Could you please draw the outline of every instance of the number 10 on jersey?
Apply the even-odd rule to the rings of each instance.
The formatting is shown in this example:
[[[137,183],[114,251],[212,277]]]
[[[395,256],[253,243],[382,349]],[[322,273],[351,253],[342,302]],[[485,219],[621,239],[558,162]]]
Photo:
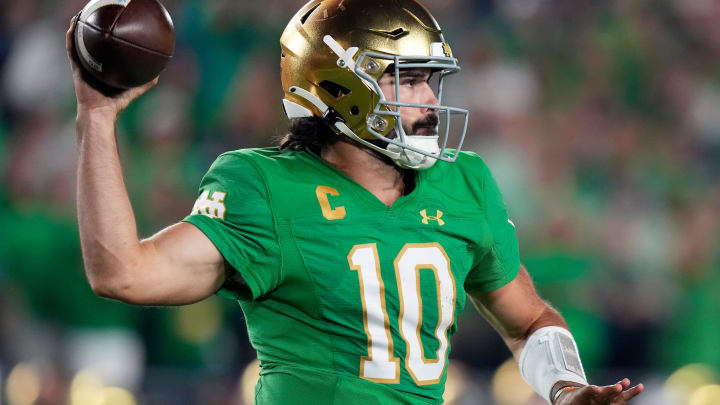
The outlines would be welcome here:
[[[453,324],[456,292],[455,281],[451,272],[449,259],[443,248],[437,242],[426,244],[407,244],[401,249],[394,262],[400,308],[398,319],[400,334],[406,345],[405,367],[417,385],[437,384],[440,380],[445,367],[448,347],[447,329]],[[363,320],[368,342],[368,356],[361,357],[360,370],[360,377],[382,383],[399,383],[400,371],[400,360],[394,355],[394,347],[389,325],[389,317],[385,303],[385,288],[381,275],[377,244],[354,245],[348,256],[348,261],[351,269],[358,271],[360,290],[363,309]],[[420,336],[423,314],[423,305],[420,288],[420,269],[426,269],[433,272],[437,295],[438,324],[435,328],[433,338],[437,339],[438,349],[433,359],[426,358]]]

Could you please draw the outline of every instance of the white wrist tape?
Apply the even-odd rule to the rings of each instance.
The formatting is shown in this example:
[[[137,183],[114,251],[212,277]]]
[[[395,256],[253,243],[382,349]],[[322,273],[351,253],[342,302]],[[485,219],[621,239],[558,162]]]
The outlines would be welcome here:
[[[552,388],[558,381],[569,381],[584,385],[588,385],[580,359],[577,347],[572,335],[568,330],[555,326],[540,328],[529,337],[520,355],[519,362],[519,368],[522,376],[538,395],[549,401]]]

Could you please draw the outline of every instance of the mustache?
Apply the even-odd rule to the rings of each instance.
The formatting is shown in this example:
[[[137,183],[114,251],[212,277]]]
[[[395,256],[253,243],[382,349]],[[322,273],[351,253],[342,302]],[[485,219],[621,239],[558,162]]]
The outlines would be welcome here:
[[[439,122],[439,118],[437,114],[430,114],[421,119],[414,123],[411,128],[411,133],[417,133],[419,129],[425,128],[428,129],[435,129]]]

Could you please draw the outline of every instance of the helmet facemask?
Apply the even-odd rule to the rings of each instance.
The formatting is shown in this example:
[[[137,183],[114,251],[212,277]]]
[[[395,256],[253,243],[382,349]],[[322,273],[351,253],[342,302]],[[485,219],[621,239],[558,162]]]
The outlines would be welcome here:
[[[437,159],[453,162],[464,141],[468,120],[468,110],[443,105],[443,86],[446,77],[460,71],[457,60],[449,56],[403,56],[391,55],[374,52],[364,52],[359,56],[355,71],[357,75],[372,86],[373,91],[377,93],[380,99],[367,122],[367,132],[386,143],[387,154],[399,166],[411,169],[423,169],[431,167]],[[433,90],[439,104],[420,104],[402,101],[400,94],[402,70],[429,69],[437,78],[437,85]],[[400,108],[433,109],[438,119],[435,128],[435,135],[411,134],[406,132]],[[365,58],[392,60],[391,71],[394,75],[395,101],[388,100],[381,90],[379,83],[358,66],[366,66]],[[453,115],[461,116],[462,126],[453,153],[447,153]],[[383,135],[383,126],[393,117],[394,128],[391,134]],[[433,44],[442,50],[444,44]],[[438,128],[441,121],[445,124],[443,128]]]

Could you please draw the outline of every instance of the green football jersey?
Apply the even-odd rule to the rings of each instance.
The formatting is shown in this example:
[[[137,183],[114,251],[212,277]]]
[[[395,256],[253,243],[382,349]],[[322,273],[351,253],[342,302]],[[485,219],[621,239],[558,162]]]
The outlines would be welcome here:
[[[500,288],[515,278],[519,268],[518,246],[513,223],[509,221],[500,192],[486,165],[475,153],[461,152],[455,163],[439,161],[430,169],[416,172],[416,188],[388,208],[371,193],[313,153],[268,148],[233,151],[220,156],[203,179],[198,200],[186,220],[196,226],[209,237],[244,283],[222,289],[221,293],[236,298],[244,311],[250,339],[263,366],[256,390],[257,404],[422,404],[442,402],[451,337],[456,329],[456,320],[466,304],[466,293],[489,291]]]

